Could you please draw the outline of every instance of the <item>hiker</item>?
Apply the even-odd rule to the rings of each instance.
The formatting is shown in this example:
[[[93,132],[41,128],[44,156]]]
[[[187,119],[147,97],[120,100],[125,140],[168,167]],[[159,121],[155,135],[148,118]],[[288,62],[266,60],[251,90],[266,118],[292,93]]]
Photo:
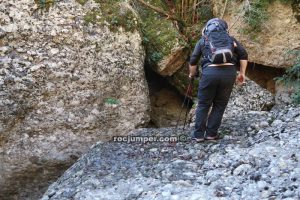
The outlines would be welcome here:
[[[235,82],[239,85],[245,84],[245,73],[248,61],[248,54],[242,45],[234,38],[228,34],[228,25],[224,20],[217,18],[213,18],[207,22],[202,32],[202,36],[196,45],[189,61],[189,78],[192,80],[197,72],[197,64],[201,56],[202,58],[201,62],[202,76],[199,84],[198,93],[198,105],[196,111],[196,120],[192,138],[198,142],[206,140],[217,140],[219,137],[218,130],[221,124],[222,118]],[[239,61],[240,68],[238,76],[236,66]],[[210,114],[209,113],[211,105],[212,107]]]

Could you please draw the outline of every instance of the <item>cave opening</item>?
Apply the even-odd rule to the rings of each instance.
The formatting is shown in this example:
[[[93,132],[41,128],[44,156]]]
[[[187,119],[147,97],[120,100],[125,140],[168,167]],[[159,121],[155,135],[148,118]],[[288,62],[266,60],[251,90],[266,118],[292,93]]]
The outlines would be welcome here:
[[[274,79],[281,76],[285,73],[285,69],[281,68],[277,68],[263,65],[252,62],[249,62],[248,65],[246,72],[246,75],[247,77],[255,82],[263,88],[267,89],[269,91],[273,94],[275,94],[276,90],[276,82]]]
[[[178,120],[178,125],[183,125],[184,121],[185,113],[189,111],[192,107],[193,103],[192,99],[186,99],[186,102],[183,106],[184,99],[184,95],[180,94],[178,90],[172,85],[168,82],[167,78],[160,75],[153,70],[152,70],[150,66],[146,65],[145,70],[146,79],[148,83],[150,100],[151,104],[151,111],[150,115],[151,119],[147,127],[165,127],[176,126]]]

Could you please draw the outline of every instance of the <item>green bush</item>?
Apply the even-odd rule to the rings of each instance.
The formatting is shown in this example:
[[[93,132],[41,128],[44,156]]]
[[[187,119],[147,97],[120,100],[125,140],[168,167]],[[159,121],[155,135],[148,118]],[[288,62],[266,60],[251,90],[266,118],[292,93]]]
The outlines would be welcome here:
[[[160,61],[163,57],[162,53],[155,51],[151,53],[150,58],[152,61],[156,62],[156,63]]]
[[[253,0],[252,2],[251,0],[248,8],[245,13],[244,18],[246,22],[248,25],[244,31],[249,32],[260,32],[262,29],[263,22],[267,20],[269,16],[268,16],[267,12],[267,8],[270,2],[269,0]]]
[[[241,31],[247,34],[256,33],[262,31],[264,21],[267,21],[269,17],[267,10],[268,6],[273,2],[277,0],[250,0],[249,1],[249,5],[246,9],[244,16],[245,22],[246,22],[248,26],[243,30]],[[299,0],[279,0],[277,1],[281,2],[282,4],[291,5],[294,9],[295,5],[299,5]]]
[[[279,83],[283,83],[282,84],[293,89],[293,94],[291,95],[294,103],[296,104],[300,104],[300,50],[292,50],[294,51],[289,51],[288,54],[292,54],[296,56],[296,61],[294,65],[286,70],[286,72],[282,77],[278,77],[274,79]]]

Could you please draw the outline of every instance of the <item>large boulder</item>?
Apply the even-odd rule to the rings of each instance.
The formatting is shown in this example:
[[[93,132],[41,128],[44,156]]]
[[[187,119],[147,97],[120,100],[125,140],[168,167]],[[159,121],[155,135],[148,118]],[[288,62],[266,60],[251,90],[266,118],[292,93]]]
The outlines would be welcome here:
[[[188,63],[185,64],[185,65],[170,77],[168,77],[168,81],[183,95],[186,95],[189,85],[191,82],[192,93],[191,92],[192,97],[197,97],[198,87],[200,79],[199,77],[195,78],[192,82],[189,81],[191,81],[188,76],[189,74],[189,70]]]
[[[104,13],[108,11],[103,3],[98,4],[91,0],[82,5],[75,0],[59,1],[46,1],[44,5],[39,3],[45,1],[22,0],[1,1],[0,6],[0,132],[0,153],[1,157],[0,166],[0,199],[10,194],[18,193],[17,188],[34,186],[41,187],[42,183],[37,184],[31,180],[27,183],[24,179],[35,177],[33,171],[32,177],[20,176],[22,180],[12,181],[10,186],[9,181],[21,173],[26,173],[26,169],[34,165],[49,165],[49,163],[71,163],[95,141],[108,139],[115,135],[123,135],[135,128],[143,126],[148,123],[149,119],[150,102],[148,94],[148,88],[144,74],[144,61],[145,53],[141,44],[142,40],[138,32],[132,25],[130,30],[123,26],[112,26],[114,22]],[[124,19],[134,19],[135,14],[127,3],[114,4],[114,16]],[[36,173],[47,174],[42,166]],[[86,1],[78,1],[82,4]]]
[[[187,48],[187,44],[183,36],[179,32],[180,28],[178,23],[169,19],[169,18],[162,15],[142,4],[137,4],[136,9],[138,12],[141,19],[143,38],[144,44],[147,50],[147,58],[148,63],[154,71],[163,76],[170,76],[172,75],[183,66],[190,52],[189,48]],[[149,0],[149,4],[163,10],[167,13],[170,8],[166,8],[165,3],[159,0]]]

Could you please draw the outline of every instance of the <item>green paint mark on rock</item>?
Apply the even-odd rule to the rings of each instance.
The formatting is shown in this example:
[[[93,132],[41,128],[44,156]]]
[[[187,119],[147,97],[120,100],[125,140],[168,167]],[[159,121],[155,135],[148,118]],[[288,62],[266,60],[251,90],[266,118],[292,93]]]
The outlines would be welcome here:
[[[118,99],[114,98],[108,98],[106,99],[105,100],[105,104],[114,105],[120,104],[119,103]]]

